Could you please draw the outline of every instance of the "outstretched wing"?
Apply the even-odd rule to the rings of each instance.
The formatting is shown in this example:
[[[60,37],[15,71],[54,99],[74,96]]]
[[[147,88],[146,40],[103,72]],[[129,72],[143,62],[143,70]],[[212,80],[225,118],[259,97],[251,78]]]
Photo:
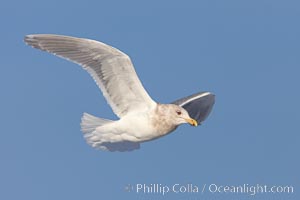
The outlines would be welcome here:
[[[27,35],[25,38],[25,42],[32,47],[45,51],[79,64],[86,70],[87,70],[94,79],[101,90],[104,96],[116,115],[120,117],[124,116],[126,113],[131,112],[137,109],[152,107],[156,104],[146,92],[135,71],[132,63],[129,57],[125,54],[117,49],[103,43],[97,41],[86,39],[66,36],[46,34],[38,34],[36,35]]]
[[[200,125],[208,116],[210,113],[215,102],[215,95],[209,92],[200,92],[180,99],[173,102],[172,103],[180,106],[187,110],[191,118],[195,119]]]

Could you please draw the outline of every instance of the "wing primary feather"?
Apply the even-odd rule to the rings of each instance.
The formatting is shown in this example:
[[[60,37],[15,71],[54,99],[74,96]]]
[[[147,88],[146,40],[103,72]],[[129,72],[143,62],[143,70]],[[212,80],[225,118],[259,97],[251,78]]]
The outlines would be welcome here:
[[[128,55],[115,48],[100,42],[88,39],[67,36],[46,34],[37,34],[35,35],[27,35],[24,39],[27,44],[35,48],[42,50],[71,61],[80,65],[92,76],[101,90],[104,96],[117,116],[121,117],[130,112],[135,112],[135,110],[143,108],[145,109],[154,107],[156,104],[145,90],[136,73],[132,63]]]

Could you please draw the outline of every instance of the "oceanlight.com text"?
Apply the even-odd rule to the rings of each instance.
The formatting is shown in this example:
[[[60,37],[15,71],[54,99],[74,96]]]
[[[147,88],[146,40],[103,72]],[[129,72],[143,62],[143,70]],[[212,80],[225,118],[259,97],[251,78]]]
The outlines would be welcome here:
[[[227,193],[246,194],[253,195],[267,193],[292,193],[295,191],[294,190],[293,186],[271,186],[260,184],[251,185],[247,184],[239,185],[233,186],[235,185],[225,185],[212,184],[208,185],[208,191],[211,193]]]

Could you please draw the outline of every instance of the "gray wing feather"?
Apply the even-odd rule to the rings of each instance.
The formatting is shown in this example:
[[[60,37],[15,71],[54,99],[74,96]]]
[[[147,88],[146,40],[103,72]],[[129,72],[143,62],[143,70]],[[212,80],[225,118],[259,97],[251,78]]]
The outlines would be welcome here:
[[[180,106],[187,110],[191,118],[195,119],[198,123],[199,124],[205,120],[207,118],[211,111],[215,102],[215,95],[209,92],[200,92],[177,100],[173,102],[172,103]]]
[[[120,117],[131,111],[141,108],[150,107],[155,104],[143,87],[136,73],[129,57],[125,54],[117,49],[103,43],[97,41],[86,39],[59,35],[43,34],[38,34],[36,35],[27,35],[25,38],[25,42],[32,47],[48,52],[76,63],[82,65],[82,67],[90,73],[103,93],[104,96],[112,108],[115,114]]]

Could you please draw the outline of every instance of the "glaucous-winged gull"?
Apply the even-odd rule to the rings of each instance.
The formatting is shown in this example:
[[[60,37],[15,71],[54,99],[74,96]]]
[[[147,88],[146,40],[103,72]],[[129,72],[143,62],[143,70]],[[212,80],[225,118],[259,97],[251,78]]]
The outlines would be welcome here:
[[[163,136],[175,130],[180,124],[187,123],[196,126],[206,119],[212,108],[214,103],[214,95],[209,92],[202,92],[177,100],[170,104],[162,104],[154,102],[143,87],[136,73],[130,58],[125,54],[117,49],[98,41],[87,39],[58,35],[46,34],[26,35],[24,41],[32,47],[48,52],[76,63],[82,66],[93,77],[113,111],[120,119],[115,121],[99,118],[84,112],[81,123],[81,128],[87,143],[96,148],[112,151],[130,151],[139,148],[141,142],[149,141]]]

